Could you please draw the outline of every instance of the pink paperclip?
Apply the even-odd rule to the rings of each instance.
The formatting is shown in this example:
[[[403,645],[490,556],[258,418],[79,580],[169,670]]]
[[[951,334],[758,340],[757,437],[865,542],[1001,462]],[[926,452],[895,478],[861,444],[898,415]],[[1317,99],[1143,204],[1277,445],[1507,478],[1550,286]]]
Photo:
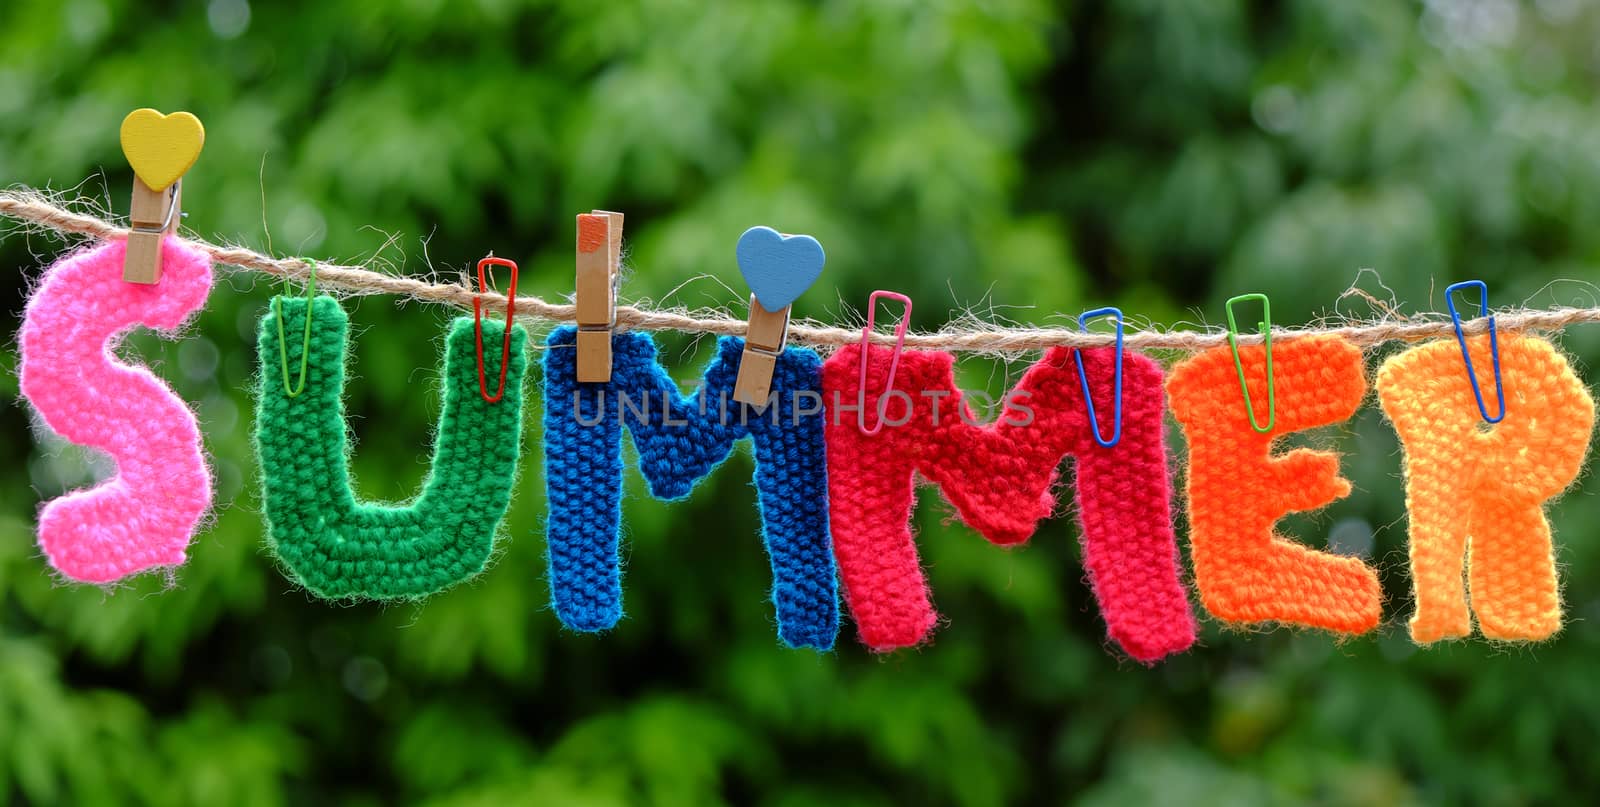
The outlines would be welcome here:
[[[858,427],[865,435],[875,435],[882,430],[886,396],[892,390],[904,344],[913,301],[904,294],[877,289],[869,297],[867,321],[863,329],[860,347],[860,380],[858,388],[859,403],[863,411],[858,414]],[[876,303],[881,296],[904,303],[905,310],[895,329],[896,342],[891,357],[889,372],[883,394],[878,401],[878,418],[873,428],[869,430],[865,424],[865,411],[867,372],[869,358],[868,343],[874,326]]]

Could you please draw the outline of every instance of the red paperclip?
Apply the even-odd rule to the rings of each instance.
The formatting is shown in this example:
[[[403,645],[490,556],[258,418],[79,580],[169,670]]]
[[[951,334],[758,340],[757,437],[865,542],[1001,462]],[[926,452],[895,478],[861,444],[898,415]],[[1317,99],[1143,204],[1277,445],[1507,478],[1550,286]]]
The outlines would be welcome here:
[[[498,403],[503,397],[508,369],[518,272],[518,265],[512,260],[490,256],[480,260],[477,266],[478,282],[480,295],[487,291],[486,270],[487,266],[506,266],[512,271],[507,298],[507,307],[498,392],[492,397],[487,393],[484,363],[481,297],[474,297],[474,311],[478,374],[480,383],[480,394],[487,403]]]
[[[867,321],[863,329],[860,347],[860,379],[858,393],[860,405],[863,411],[858,413],[858,427],[864,435],[876,435],[882,428],[887,396],[892,389],[903,349],[912,306],[911,298],[903,294],[878,289],[869,296]],[[895,329],[896,342],[892,352],[888,375],[883,393],[878,400],[877,411],[877,421],[870,431],[865,424],[867,371],[869,358],[868,343],[874,326],[876,303],[881,296],[901,302],[905,307],[904,312]]]

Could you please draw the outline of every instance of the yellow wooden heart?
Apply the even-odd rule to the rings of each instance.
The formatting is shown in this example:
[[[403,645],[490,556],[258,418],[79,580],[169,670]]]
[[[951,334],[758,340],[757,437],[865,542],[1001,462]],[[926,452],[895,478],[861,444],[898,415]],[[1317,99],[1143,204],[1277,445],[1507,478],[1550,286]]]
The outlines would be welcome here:
[[[137,176],[152,190],[161,191],[176,182],[196,162],[204,142],[204,129],[198,118],[187,112],[176,112],[166,116],[156,110],[146,108],[133,111],[123,121],[120,131],[121,144],[125,155]]]

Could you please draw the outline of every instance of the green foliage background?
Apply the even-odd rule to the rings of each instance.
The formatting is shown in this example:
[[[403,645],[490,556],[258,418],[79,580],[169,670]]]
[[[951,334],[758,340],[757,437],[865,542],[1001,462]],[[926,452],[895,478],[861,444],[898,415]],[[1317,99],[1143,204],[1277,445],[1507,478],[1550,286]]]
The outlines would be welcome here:
[[[185,186],[190,229],[281,254],[389,261],[393,272],[455,274],[489,250],[522,262],[524,289],[550,297],[571,291],[572,214],[597,207],[627,211],[631,298],[714,306],[742,298],[732,244],[757,222],[817,235],[830,253],[826,277],[796,304],[799,315],[850,322],[873,287],[911,292],[920,329],[976,309],[986,319],[1058,324],[1103,303],[1156,323],[1221,322],[1221,300],[1246,290],[1268,291],[1280,323],[1374,310],[1340,293],[1355,280],[1409,314],[1440,310],[1445,283],[1482,277],[1499,304],[1595,304],[1600,274],[1599,14],[1577,0],[963,2],[694,2],[5,0],[0,6],[0,182],[81,190],[125,212],[130,174],[117,146],[117,122],[135,106],[192,110],[206,122],[209,143]],[[685,504],[654,503],[630,473],[625,622],[604,638],[563,632],[546,606],[537,417],[528,417],[524,469],[499,562],[480,579],[419,605],[330,607],[289,585],[264,549],[254,456],[251,335],[273,289],[256,275],[225,275],[195,327],[178,343],[139,334],[129,344],[197,408],[218,479],[217,514],[178,573],[108,590],[53,581],[31,538],[37,504],[107,472],[102,462],[37,430],[16,391],[14,334],[29,281],[68,244],[9,225],[1,232],[0,467],[0,803],[35,804],[1169,804],[1555,803],[1595,794],[1600,652],[1600,508],[1592,481],[1552,508],[1572,623],[1556,641],[1532,649],[1470,641],[1419,650],[1405,636],[1409,599],[1398,445],[1374,407],[1316,439],[1344,450],[1355,496],[1288,524],[1306,542],[1371,555],[1391,596],[1381,630],[1352,642],[1285,630],[1240,635],[1208,621],[1200,647],[1150,670],[1115,655],[1084,585],[1070,513],[1048,522],[1025,551],[990,548],[924,493],[918,535],[945,624],[929,647],[875,657],[846,632],[825,657],[777,646],[746,458],[735,459]],[[403,500],[425,474],[445,311],[375,296],[346,302],[358,327],[349,394],[361,494]],[[996,393],[1023,367],[966,359],[963,382]],[[1562,337],[1593,384],[1600,330],[1580,326]],[[667,339],[679,375],[697,375],[706,340]]]

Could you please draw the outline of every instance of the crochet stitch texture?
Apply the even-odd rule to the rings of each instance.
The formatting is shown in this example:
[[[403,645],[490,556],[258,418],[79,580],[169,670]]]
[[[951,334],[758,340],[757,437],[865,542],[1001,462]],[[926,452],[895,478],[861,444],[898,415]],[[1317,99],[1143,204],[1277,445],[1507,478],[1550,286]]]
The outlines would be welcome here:
[[[1542,505],[1568,487],[1581,471],[1595,420],[1594,402],[1564,357],[1546,340],[1502,332],[1498,339],[1507,414],[1500,423],[1484,428],[1456,341],[1439,341],[1413,348],[1386,360],[1377,377],[1380,404],[1401,438],[1405,454],[1410,553],[1417,608],[1409,624],[1413,641],[1424,643],[1469,635],[1472,627],[1463,582],[1463,564],[1470,579],[1471,608],[1485,637],[1507,640],[1542,640],[1560,630],[1562,616],[1550,529]],[[1494,378],[1487,334],[1467,339],[1485,401],[1494,401]]]
[[[1252,430],[1229,348],[1207,350],[1175,366],[1167,383],[1171,405],[1189,444],[1188,490],[1191,546],[1197,586],[1206,609],[1223,621],[1245,623],[1273,621],[1349,633],[1361,633],[1375,627],[1381,617],[1381,592],[1375,571],[1360,559],[1315,550],[1275,533],[1273,523],[1290,512],[1315,509],[1349,494],[1352,485],[1338,474],[1338,454],[1301,448],[1274,456],[1272,442],[1289,433],[1345,421],[1357,410],[1366,392],[1361,351],[1337,337],[1312,337],[1278,341],[1273,346],[1277,423],[1266,435]],[[1252,399],[1263,422],[1267,398],[1264,347],[1240,346],[1240,354]]]
[[[351,490],[347,457],[349,449],[342,399],[348,318],[334,297],[316,297],[305,392],[292,399],[285,392],[280,372],[280,344],[275,309],[283,313],[290,367],[299,367],[307,300],[280,296],[263,319],[258,333],[260,383],[256,440],[261,462],[269,540],[293,579],[323,598],[409,599],[436,592],[481,573],[491,553],[498,524],[507,510],[515,481],[521,441],[522,383],[527,364],[525,329],[514,325],[504,398],[489,404],[480,395],[473,318],[461,317],[451,323],[445,351],[443,408],[436,434],[432,465],[419,496],[407,506],[357,503]],[[505,332],[503,322],[483,321],[484,343],[498,346]],[[498,378],[501,351],[484,350],[485,374]]]
[[[1131,350],[1124,354],[1124,426],[1119,444],[1103,449],[1093,439],[1072,350],[1052,349],[1027,371],[994,424],[972,425],[956,408],[965,405],[953,376],[954,356],[944,352],[907,351],[902,354],[892,393],[885,393],[890,348],[870,346],[865,406],[860,406],[860,349],[845,347],[824,363],[830,495],[836,551],[849,605],[864,644],[879,651],[921,643],[937,621],[909,526],[916,471],[937,485],[964,522],[998,545],[1023,543],[1056,507],[1053,489],[1062,457],[1076,456],[1076,489],[1086,571],[1112,640],[1137,660],[1151,662],[1191,646],[1197,628],[1181,581],[1171,516],[1160,365]],[[1114,349],[1084,350],[1085,369],[1104,429],[1112,418]],[[875,422],[883,398],[887,422],[875,436],[861,433],[858,417]]]
[[[67,440],[108,453],[117,465],[115,476],[89,489],[71,492],[45,503],[38,517],[38,543],[52,566],[65,577],[82,582],[107,583],[153,568],[181,565],[196,528],[212,503],[212,487],[195,416],[179,397],[145,366],[124,364],[113,353],[122,336],[137,325],[173,332],[204,304],[211,286],[211,264],[204,254],[172,236],[162,242],[163,275],[159,284],[147,285],[122,281],[126,241],[118,240],[65,257],[49,268],[28,303],[21,331],[21,391],[49,427]]]
[[[780,638],[791,647],[831,648],[838,630],[837,582],[828,529],[827,471],[822,429],[819,357],[810,350],[791,347],[781,353],[772,378],[776,402],[761,414],[731,398],[744,340],[723,336],[699,394],[686,398],[658,362],[651,337],[636,332],[613,335],[613,377],[606,383],[576,382],[575,328],[563,327],[550,334],[545,359],[545,457],[549,515],[547,534],[552,603],[563,624],[580,632],[611,629],[622,616],[618,536],[622,469],[620,446],[622,423],[627,423],[650,494],[662,500],[680,500],[731,453],[734,442],[748,435],[753,440],[759,508],[774,580],[772,595]]]

